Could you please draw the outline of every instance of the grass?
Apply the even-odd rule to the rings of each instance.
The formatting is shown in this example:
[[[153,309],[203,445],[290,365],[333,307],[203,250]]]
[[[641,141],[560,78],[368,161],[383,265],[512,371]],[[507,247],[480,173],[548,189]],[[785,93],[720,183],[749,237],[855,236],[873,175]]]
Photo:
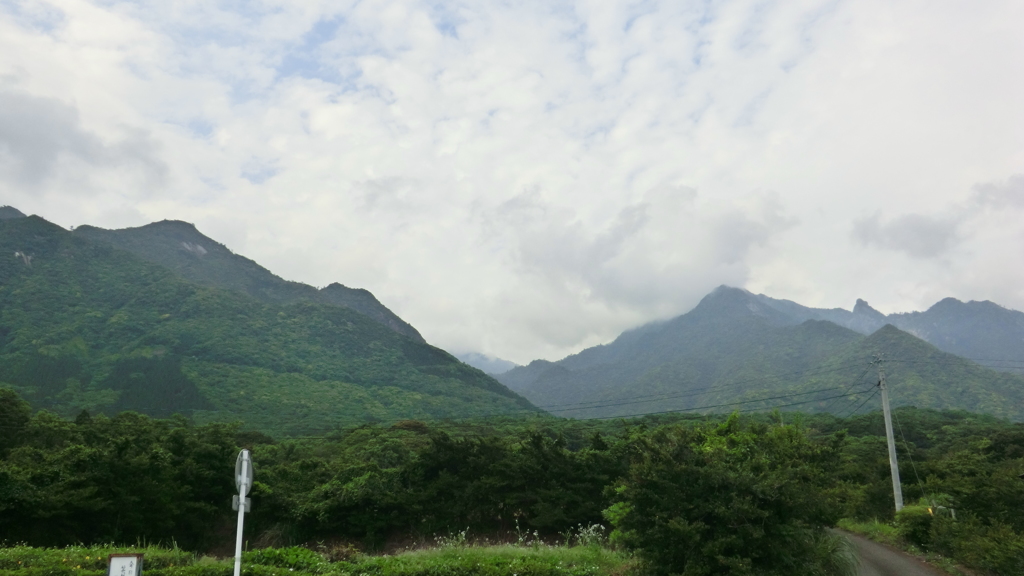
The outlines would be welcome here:
[[[348,561],[330,562],[318,555],[311,562],[308,550],[280,549],[280,553],[252,552],[244,556],[242,576],[567,576],[621,576],[630,570],[631,562],[627,555],[597,546],[553,546],[536,544],[526,547],[511,545],[483,546],[447,546],[382,556],[359,555]],[[234,560],[198,556],[181,550],[156,547],[72,546],[64,548],[37,548],[20,545],[0,548],[0,576],[106,576],[107,555],[114,553],[144,553],[144,575],[149,576],[230,576]]]
[[[593,546],[559,547],[543,545],[525,548],[511,545],[498,546],[431,549],[408,552],[394,556],[362,557],[351,563],[340,563],[343,567],[339,572],[346,574],[358,574],[400,576],[429,575],[467,575],[496,576],[510,574],[521,576],[596,576],[621,574],[627,571],[629,561],[624,555],[604,548]]]
[[[843,530],[864,536],[874,541],[886,544],[894,547],[901,548],[905,546],[899,537],[896,527],[892,524],[882,523],[876,520],[870,521],[858,521],[844,518],[838,521],[837,526]]]

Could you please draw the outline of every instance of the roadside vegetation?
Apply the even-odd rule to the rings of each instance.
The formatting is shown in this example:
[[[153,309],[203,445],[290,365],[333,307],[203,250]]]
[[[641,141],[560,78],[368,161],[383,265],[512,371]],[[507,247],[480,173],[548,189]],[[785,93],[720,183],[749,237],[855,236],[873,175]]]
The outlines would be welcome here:
[[[428,574],[498,576],[513,574],[521,576],[612,576],[622,574],[629,569],[630,562],[626,555],[597,546],[514,546],[463,546],[438,547],[407,551],[392,555],[374,555],[354,554],[332,560],[330,554],[299,547],[271,548],[243,553],[243,576],[419,576]],[[105,576],[108,555],[114,553],[143,553],[144,574],[151,576],[229,576],[233,571],[233,558],[221,559],[188,552],[179,549],[156,547],[72,546],[61,548],[37,548],[16,546],[0,549],[0,576]]]
[[[113,417],[83,413],[73,421],[31,410],[13,392],[0,390],[0,418],[7,433],[0,435],[0,540],[7,543],[0,568],[24,575],[96,570],[95,555],[114,546],[160,543],[172,549],[147,556],[147,570],[182,570],[168,573],[221,575],[229,564],[213,559],[231,555],[234,529],[232,463],[239,447],[251,448],[256,469],[252,510],[245,523],[252,575],[273,575],[276,550],[308,550],[323,560],[289,572],[375,574],[623,574],[849,574],[854,569],[849,548],[825,530],[841,521],[893,523],[900,538],[991,574],[1021,574],[1024,493],[1024,426],[965,412],[901,409],[896,411],[907,441],[899,440],[905,499],[955,511],[956,517],[893,515],[883,426],[877,413],[842,420],[829,415],[667,416],[630,421],[588,422],[542,418],[455,422],[404,421],[393,425],[366,425],[311,438],[276,439],[232,424],[195,425],[182,417],[161,420],[126,412]],[[75,550],[75,567],[56,570],[53,558]]]

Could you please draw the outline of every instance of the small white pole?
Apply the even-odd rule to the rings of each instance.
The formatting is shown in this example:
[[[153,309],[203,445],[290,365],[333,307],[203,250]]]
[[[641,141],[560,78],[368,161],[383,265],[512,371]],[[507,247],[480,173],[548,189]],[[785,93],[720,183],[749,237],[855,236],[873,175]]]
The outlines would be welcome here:
[[[243,450],[241,454],[242,460],[240,477],[238,515],[237,524],[236,547],[234,570],[234,576],[240,576],[242,550],[243,536],[243,527],[245,508],[245,502],[249,473],[249,450]]]

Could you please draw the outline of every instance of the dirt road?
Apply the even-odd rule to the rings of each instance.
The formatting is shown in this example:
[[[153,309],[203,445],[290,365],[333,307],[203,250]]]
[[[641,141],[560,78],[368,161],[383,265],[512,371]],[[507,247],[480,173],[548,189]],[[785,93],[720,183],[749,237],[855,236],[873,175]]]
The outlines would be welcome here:
[[[859,576],[945,576],[943,573],[908,555],[854,534],[844,533],[855,546],[861,561]]]

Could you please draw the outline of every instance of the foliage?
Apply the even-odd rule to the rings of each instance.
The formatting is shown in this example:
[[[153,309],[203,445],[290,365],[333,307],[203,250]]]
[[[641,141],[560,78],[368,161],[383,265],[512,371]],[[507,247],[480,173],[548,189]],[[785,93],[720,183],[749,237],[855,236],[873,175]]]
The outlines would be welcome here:
[[[248,563],[266,566],[275,566],[297,571],[307,572],[316,574],[325,571],[327,562],[321,555],[307,548],[294,546],[282,548],[268,548],[244,553],[242,557],[243,563]]]
[[[953,558],[967,566],[993,574],[1012,575],[1024,573],[1024,535],[999,522],[985,523],[971,514],[964,514],[957,520],[944,516],[935,517],[930,530],[929,539],[924,545],[929,549]]]
[[[35,217],[0,221],[0,252],[33,254],[31,266],[15,258],[0,258],[0,382],[14,388],[37,409],[45,408],[67,418],[84,411],[112,415],[128,409],[164,418],[180,412],[199,423],[243,421],[247,427],[276,435],[303,435],[361,422],[512,413],[525,415],[536,409],[491,378],[438,349],[405,336],[348,307],[304,299],[275,305],[236,291],[195,284],[165,269],[103,242],[94,242]]]
[[[419,550],[384,557],[361,556],[342,562],[312,562],[312,552],[301,548],[270,549],[244,554],[242,575],[247,576],[301,576],[312,575],[353,576],[358,575],[379,576],[602,576],[622,573],[629,561],[622,555],[605,549],[580,547],[573,548],[557,547],[522,548],[507,546],[492,546],[451,549]],[[144,553],[145,574],[158,576],[229,576],[232,572],[232,559],[219,560],[156,547],[137,548],[85,547],[53,548],[16,547],[0,548],[0,576],[40,576],[53,574],[71,576],[103,576],[109,553]]]
[[[850,439],[844,448],[843,463],[838,474],[841,488],[835,491],[844,515],[852,517],[839,525],[877,540],[895,544],[904,543],[951,558],[969,567],[995,574],[1020,574],[1024,560],[1024,522],[1019,513],[1024,505],[1024,484],[1019,477],[1024,471],[1024,426],[966,412],[901,409],[895,411],[901,432],[897,445],[904,496],[908,502],[921,501],[921,506],[909,506],[894,517],[887,459],[884,452],[883,427],[880,414],[867,415],[843,422],[819,418],[817,422],[824,431],[843,426],[849,431]]]
[[[19,540],[41,545],[55,545],[73,542],[134,541],[138,538],[154,541],[176,541],[191,548],[207,545],[234,489],[224,466],[234,457],[234,426],[216,425],[195,428],[182,418],[160,421],[129,412],[113,417],[80,418],[75,422],[68,422],[41,411],[28,422],[20,441],[0,463],[0,540]]]
[[[627,561],[623,555],[602,548],[584,547],[565,548],[545,546],[526,548],[510,546],[496,546],[416,551],[393,556],[375,557],[364,557],[361,561],[346,568],[347,573],[374,576],[503,576],[511,574],[515,576],[593,576],[622,573]]]
[[[0,457],[6,456],[10,449],[18,445],[23,438],[32,413],[31,408],[15,391],[9,388],[0,388]]]
[[[56,548],[45,548],[22,545],[0,547],[0,570],[18,570],[33,568],[45,570],[58,568],[63,566],[72,567],[78,570],[106,570],[109,555],[121,553],[144,553],[144,565],[147,572],[152,569],[157,569],[192,564],[195,559],[195,554],[175,547],[170,548],[157,546],[129,547],[109,545],[87,546],[75,545]]]
[[[898,536],[909,543],[926,548],[930,540],[930,531],[933,518],[933,513],[928,506],[918,505],[916,506],[906,506],[896,514],[896,528]]]
[[[775,573],[790,574],[815,564],[815,543],[823,537],[823,529],[835,521],[824,490],[838,461],[838,440],[825,443],[812,443],[797,428],[743,425],[734,417],[719,425],[693,428],[674,427],[658,431],[635,442],[633,464],[615,489],[615,503],[607,512],[615,528],[613,540],[638,551],[653,573],[690,575]]]
[[[872,540],[894,546],[899,543],[899,536],[895,526],[874,520],[868,521],[857,521],[846,518],[842,518],[837,523],[838,527],[848,531],[866,536]]]
[[[779,570],[807,557],[800,569],[839,570],[843,546],[824,538],[820,529],[842,514],[843,527],[897,540],[883,425],[877,413],[842,420],[829,415],[787,416],[787,427],[771,414],[729,418],[661,415],[634,421],[575,421],[538,417],[457,422],[403,421],[394,426],[362,425],[314,438],[279,439],[226,424],[195,425],[181,417],[160,420],[129,412],[112,417],[82,413],[72,421],[44,411],[29,415],[17,395],[0,393],[0,405],[19,432],[6,438],[7,455],[0,455],[0,540],[40,545],[153,542],[175,543],[195,551],[231,548],[235,516],[228,506],[235,489],[230,475],[238,447],[251,448],[256,469],[252,511],[246,519],[247,539],[253,548],[307,544],[331,560],[353,559],[353,549],[393,549],[397,542],[434,542],[438,536],[455,552],[487,539],[540,548],[554,542],[601,548],[605,510],[614,523],[616,543],[633,547],[651,564],[676,562],[690,549],[676,545],[682,537],[703,546],[691,571],[757,568],[780,561]],[[1020,559],[1024,442],[1023,426],[967,412],[897,409],[907,441],[897,443],[906,499],[939,510],[918,546],[999,574]],[[254,564],[253,570],[287,570]]]

